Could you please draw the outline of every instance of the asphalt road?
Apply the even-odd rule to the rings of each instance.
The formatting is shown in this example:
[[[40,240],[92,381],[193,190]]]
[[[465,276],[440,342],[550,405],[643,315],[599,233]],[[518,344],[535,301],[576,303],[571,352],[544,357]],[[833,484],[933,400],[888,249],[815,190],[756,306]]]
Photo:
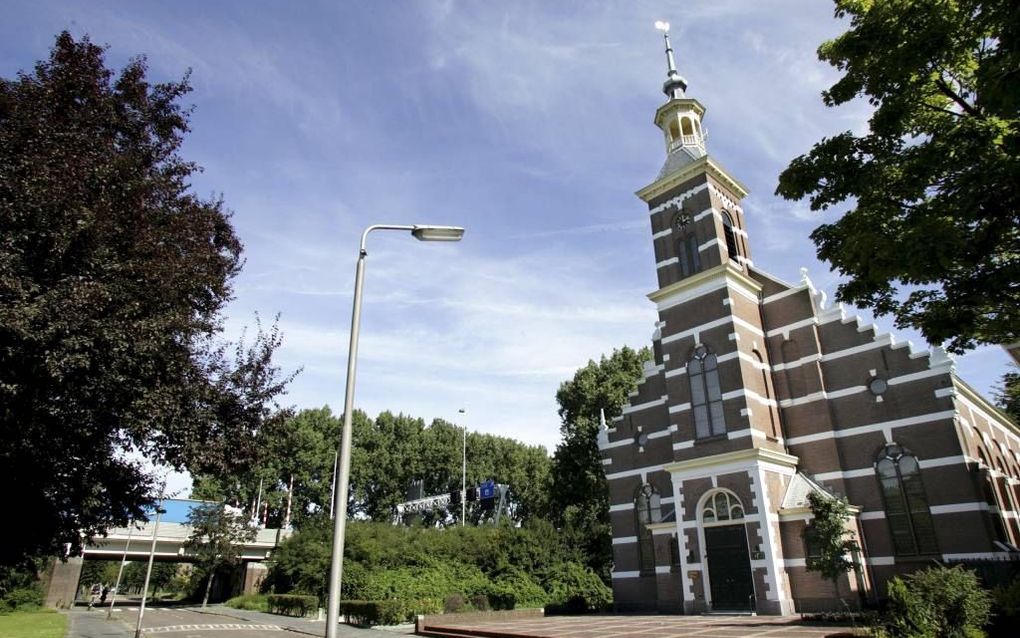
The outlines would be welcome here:
[[[220,606],[212,606],[206,609],[190,607],[163,607],[147,608],[143,616],[142,631],[145,637],[155,638],[299,638],[303,635],[318,638],[325,635],[325,623],[321,621],[232,609]],[[108,620],[106,611],[77,608],[69,612],[70,628],[67,638],[133,638],[138,609],[133,607],[115,610],[113,619]],[[365,629],[341,624],[339,635],[344,638],[385,638],[389,636],[413,634],[413,626],[383,629]]]

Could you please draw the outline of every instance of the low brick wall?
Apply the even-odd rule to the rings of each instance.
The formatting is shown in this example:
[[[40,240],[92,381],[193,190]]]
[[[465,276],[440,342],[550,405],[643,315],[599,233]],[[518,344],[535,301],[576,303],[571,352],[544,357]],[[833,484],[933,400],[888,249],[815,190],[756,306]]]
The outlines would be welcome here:
[[[461,625],[476,622],[507,620],[517,618],[539,618],[544,617],[544,608],[531,608],[529,609],[521,609],[479,612],[472,612],[448,614],[420,615],[416,617],[416,632],[424,632],[430,627],[442,627],[450,625]]]

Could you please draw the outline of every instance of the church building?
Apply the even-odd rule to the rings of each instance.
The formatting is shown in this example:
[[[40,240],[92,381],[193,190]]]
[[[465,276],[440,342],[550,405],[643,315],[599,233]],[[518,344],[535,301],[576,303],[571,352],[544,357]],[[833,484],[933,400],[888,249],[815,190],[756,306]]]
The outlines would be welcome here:
[[[657,178],[636,193],[648,206],[659,288],[648,295],[659,311],[653,339],[654,360],[646,364],[642,381],[619,416],[600,432],[599,445],[609,490],[614,556],[613,589],[617,610],[689,613],[724,610],[779,614],[834,608],[839,596],[850,601],[882,599],[889,578],[938,562],[1017,558],[1020,537],[1020,428],[955,375],[952,360],[941,350],[919,351],[861,322],[840,305],[829,307],[804,273],[799,283],[787,283],[755,266],[741,203],[748,190],[707,152],[702,123],[706,107],[686,94],[687,84],[678,73],[667,33],[666,99],[653,120],[663,133],[667,159]],[[811,520],[807,494],[845,495],[853,509],[850,525],[860,545],[859,568],[841,580],[838,589],[805,566],[808,551],[801,533]]]

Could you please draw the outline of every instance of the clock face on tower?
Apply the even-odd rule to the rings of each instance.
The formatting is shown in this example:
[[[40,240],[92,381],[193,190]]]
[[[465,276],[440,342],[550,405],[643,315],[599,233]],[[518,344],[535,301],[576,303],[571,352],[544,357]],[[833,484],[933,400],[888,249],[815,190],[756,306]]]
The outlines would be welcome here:
[[[685,230],[692,221],[690,215],[683,211],[677,211],[673,218],[672,224],[674,229],[680,231]]]

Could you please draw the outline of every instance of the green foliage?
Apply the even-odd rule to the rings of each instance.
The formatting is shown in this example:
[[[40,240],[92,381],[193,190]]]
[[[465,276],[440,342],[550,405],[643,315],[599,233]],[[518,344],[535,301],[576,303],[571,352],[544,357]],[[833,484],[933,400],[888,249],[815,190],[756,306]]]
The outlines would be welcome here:
[[[82,543],[109,528],[141,519],[156,487],[138,452],[152,462],[198,473],[235,472],[257,457],[256,436],[284,385],[270,361],[280,336],[260,332],[250,349],[229,350],[218,339],[222,310],[231,297],[231,282],[240,270],[242,249],[222,200],[204,200],[189,192],[192,175],[200,168],[178,154],[188,127],[189,110],[179,102],[191,90],[187,81],[150,84],[144,57],[132,60],[117,74],[105,66],[105,49],[65,32],[58,36],[48,58],[12,79],[0,78],[0,430],[0,467],[19,482],[6,504],[15,511],[34,512],[30,519],[7,530],[0,551],[1,565],[15,565],[26,556],[59,555],[68,541],[76,554]]]
[[[442,609],[436,607],[435,601],[420,601],[411,604],[398,600],[379,600],[375,601],[355,600],[345,600],[340,602],[340,612],[344,617],[346,622],[361,625],[393,625],[412,621],[417,614],[424,614],[437,613]]]
[[[521,527],[486,527],[410,528],[356,520],[348,523],[342,585],[342,600],[401,601],[403,614],[438,613],[444,606],[465,609],[510,609],[520,607],[542,607],[551,601],[585,610],[605,609],[611,599],[611,592],[595,573],[575,559],[577,549],[565,547],[551,524],[536,518]],[[276,552],[264,585],[276,592],[296,592],[315,595],[322,604],[326,598],[331,533],[327,524],[313,523],[286,539]]]
[[[268,596],[263,594],[246,594],[231,598],[224,602],[225,606],[237,609],[254,611],[269,612]]]
[[[208,579],[203,601],[203,607],[207,604],[209,595],[216,572],[224,568],[231,568],[240,564],[244,544],[255,539],[258,530],[250,525],[243,514],[230,511],[223,503],[207,502],[192,507],[188,514],[188,523],[192,531],[184,546],[199,571],[204,573]]]
[[[897,326],[919,329],[930,343],[948,342],[949,349],[960,352],[981,343],[1012,343],[1020,339],[1020,94],[1020,36],[1015,4],[998,0],[835,0],[837,18],[849,20],[850,30],[818,48],[819,58],[844,73],[822,96],[827,105],[836,106],[864,97],[874,108],[867,134],[843,133],[821,141],[807,154],[794,159],[780,177],[777,193],[789,199],[809,198],[813,211],[847,203],[850,209],[837,222],[820,226],[812,234],[819,256],[850,279],[838,287],[836,298],[894,316]]]
[[[43,597],[40,584],[36,578],[42,564],[39,560],[27,560],[16,566],[6,566],[0,565],[0,613],[6,613],[20,609],[31,609],[41,606],[43,602]]]
[[[1020,424],[1020,372],[1014,371],[1009,371],[1004,375],[999,387],[996,389],[995,396],[997,405],[1011,417],[1014,422]],[[1012,366],[1015,370],[1017,366],[1015,364]]]
[[[844,496],[838,498],[812,491],[807,495],[812,515],[812,521],[802,532],[807,545],[813,549],[806,562],[807,570],[818,572],[825,578],[833,582],[838,592],[838,582],[840,577],[855,568],[852,558],[859,550],[859,546],[847,524],[850,519],[849,505]]]
[[[67,632],[68,616],[49,609],[9,613],[0,613],[0,636],[7,638],[63,638]]]
[[[561,420],[562,441],[555,451],[550,474],[550,517],[569,539],[569,543],[578,548],[585,563],[600,575],[605,582],[609,582],[612,557],[608,494],[604,471],[597,445],[597,438],[600,425],[600,410],[604,410],[607,421],[619,415],[629,393],[635,389],[642,378],[643,363],[652,357],[647,348],[637,351],[625,346],[608,357],[602,356],[599,362],[591,361],[577,371],[572,379],[561,384],[556,396]]]
[[[586,566],[567,561],[546,573],[544,585],[550,595],[550,603],[546,609],[552,613],[580,613],[606,611],[612,603],[612,592],[602,581],[598,575]]]
[[[889,602],[883,629],[890,638],[963,638],[982,635],[981,630],[990,618],[991,596],[982,588],[975,574],[960,567],[950,569],[940,566],[925,569],[908,576],[903,580],[895,578],[890,581],[888,587]]]
[[[266,601],[269,612],[277,614],[304,617],[316,611],[318,607],[318,597],[307,595],[283,594],[271,594],[266,597]]]
[[[1010,624],[1020,623],[1020,578],[1016,578],[1007,586],[1001,586],[994,589],[992,593],[995,612],[996,616],[1001,620],[1006,620]]]

